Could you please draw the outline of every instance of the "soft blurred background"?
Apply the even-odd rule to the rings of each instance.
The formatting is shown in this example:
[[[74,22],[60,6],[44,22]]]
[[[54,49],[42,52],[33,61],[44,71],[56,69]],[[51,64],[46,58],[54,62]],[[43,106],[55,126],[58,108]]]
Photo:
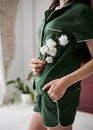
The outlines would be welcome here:
[[[28,97],[23,96],[24,102],[21,101],[20,93],[21,93],[19,90],[14,87],[14,84],[6,85],[6,82],[10,80],[14,80],[19,77],[24,80],[30,71],[31,71],[29,67],[29,60],[34,57],[38,55],[39,46],[38,35],[38,28],[44,14],[44,10],[48,8],[51,1],[52,0],[0,0],[0,130],[27,130],[29,119],[31,115],[31,112],[33,108],[33,102],[34,101],[30,102]],[[74,130],[93,130],[93,100],[92,102],[93,96],[93,76],[90,76],[81,83],[82,87],[82,91],[80,101],[80,105],[77,112],[76,119],[74,125]],[[32,94],[36,95],[35,91],[33,91],[32,87],[33,79],[28,82],[26,82],[27,85],[30,89]],[[24,93],[29,93],[27,88]],[[22,82],[20,87],[25,84],[23,83],[22,85]]]

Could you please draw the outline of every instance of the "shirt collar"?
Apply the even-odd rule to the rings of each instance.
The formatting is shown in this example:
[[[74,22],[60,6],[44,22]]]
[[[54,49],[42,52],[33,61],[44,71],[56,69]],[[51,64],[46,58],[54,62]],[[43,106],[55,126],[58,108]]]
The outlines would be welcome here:
[[[76,1],[73,0],[68,0],[61,9],[57,10],[54,9],[59,5],[57,4],[50,9],[45,11],[45,17],[46,19],[51,17],[55,12],[65,9],[65,8],[70,6],[71,5]]]
[[[74,2],[74,0],[68,0],[63,6],[62,8],[67,7],[70,5],[72,5]]]
[[[75,2],[74,0],[68,0],[63,6],[62,8],[67,7]],[[54,10],[59,4],[57,2],[57,4],[53,6],[50,10]]]

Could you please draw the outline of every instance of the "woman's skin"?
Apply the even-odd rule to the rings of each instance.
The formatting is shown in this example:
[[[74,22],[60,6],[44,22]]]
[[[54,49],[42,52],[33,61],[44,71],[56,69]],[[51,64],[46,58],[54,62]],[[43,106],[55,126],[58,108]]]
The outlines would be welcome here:
[[[91,75],[92,73],[93,75],[93,40],[89,41],[86,42],[86,43],[91,55],[92,59],[82,66],[77,70],[59,79],[54,79],[56,80],[51,81],[44,86],[42,90],[44,91],[45,89],[49,89],[49,91],[48,92],[52,99],[56,102],[63,96],[67,89],[69,87],[73,84]],[[37,112],[32,112],[30,121],[28,130],[72,130],[72,126],[66,127],[65,128],[59,125],[57,127],[53,128],[45,128],[42,124],[41,118],[39,113]],[[41,72],[43,68],[46,64],[46,62],[41,60],[36,57],[37,58],[34,58],[30,61],[29,66],[33,71],[35,75],[37,75]],[[60,0],[60,4],[59,5],[56,9],[62,8],[63,4],[64,4],[64,0]]]
[[[36,112],[32,112],[31,114],[31,118],[29,123],[29,127],[28,130],[72,130],[72,126],[64,127],[63,127],[59,125],[53,128],[51,127],[52,128],[47,128],[43,126],[42,121],[40,115],[40,113]]]

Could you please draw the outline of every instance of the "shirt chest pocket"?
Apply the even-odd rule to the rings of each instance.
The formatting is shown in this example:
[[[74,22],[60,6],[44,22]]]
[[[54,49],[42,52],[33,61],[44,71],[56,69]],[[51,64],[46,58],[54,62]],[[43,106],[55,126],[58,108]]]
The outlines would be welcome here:
[[[61,36],[62,32],[62,30],[57,28],[55,28],[47,27],[46,29],[45,27],[44,34],[44,39],[47,40],[50,38],[54,40],[55,42],[57,38],[58,39],[59,36]]]

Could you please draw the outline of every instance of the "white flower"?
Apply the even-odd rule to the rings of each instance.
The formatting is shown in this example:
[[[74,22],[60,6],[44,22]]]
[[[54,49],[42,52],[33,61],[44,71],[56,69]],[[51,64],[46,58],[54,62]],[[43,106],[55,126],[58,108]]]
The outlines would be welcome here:
[[[57,52],[57,49],[54,47],[50,48],[49,49],[48,54],[52,56],[55,56]]]
[[[45,55],[46,58],[45,59],[46,62],[49,63],[53,63],[53,57],[56,56],[57,50],[57,48],[56,47],[58,43],[57,43],[52,39],[51,38],[46,41],[46,45],[43,45],[40,49],[41,54],[44,55]],[[68,44],[69,41],[67,35],[61,35],[58,39],[60,45],[66,46],[64,45]]]
[[[53,63],[53,58],[51,56],[47,56],[45,60],[47,63]]]
[[[65,35],[61,35],[58,40],[59,40],[59,44],[65,46],[67,43],[68,45],[68,37]]]
[[[46,43],[46,45],[50,48],[54,47],[55,45],[56,47],[56,42],[54,40],[50,39],[48,39]]]
[[[51,46],[52,47],[45,45],[41,47],[40,50],[40,51],[43,55],[48,54],[52,56],[55,56],[57,52],[57,49],[55,47]]]
[[[48,53],[49,49],[48,46],[45,45],[40,48],[40,52],[44,55],[44,54]]]

